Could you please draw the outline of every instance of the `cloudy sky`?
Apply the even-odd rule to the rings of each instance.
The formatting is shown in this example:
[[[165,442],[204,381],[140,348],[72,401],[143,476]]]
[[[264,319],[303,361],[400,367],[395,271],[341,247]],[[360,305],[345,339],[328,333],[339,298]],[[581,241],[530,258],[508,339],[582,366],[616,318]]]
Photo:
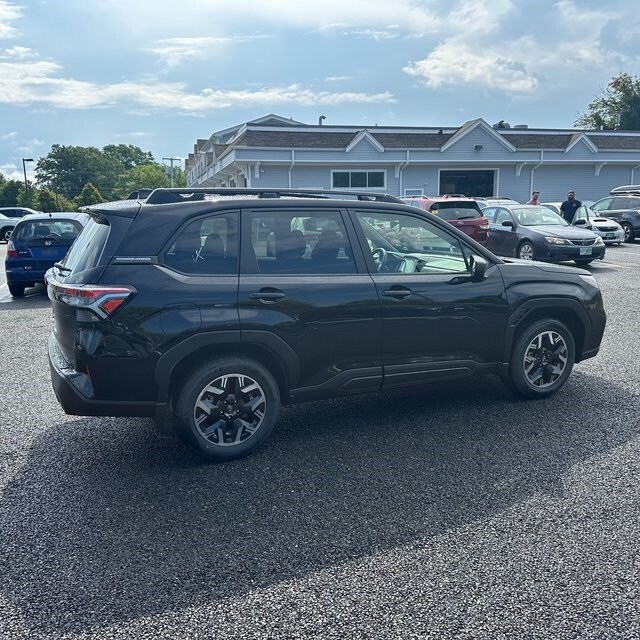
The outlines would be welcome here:
[[[55,144],[103,147],[108,144],[135,144],[156,157],[186,157],[197,138],[206,138],[214,131],[271,113],[313,124],[324,114],[326,124],[364,125],[457,126],[472,118],[556,128],[568,128],[615,75],[623,71],[640,76],[640,13],[630,0],[371,0],[241,0],[0,0],[0,171],[5,177],[22,178],[22,158],[40,158]]]

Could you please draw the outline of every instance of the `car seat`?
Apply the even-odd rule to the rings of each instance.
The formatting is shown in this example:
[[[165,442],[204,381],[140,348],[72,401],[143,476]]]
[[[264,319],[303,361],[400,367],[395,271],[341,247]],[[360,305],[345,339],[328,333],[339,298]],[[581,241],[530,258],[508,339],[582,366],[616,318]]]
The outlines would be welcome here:
[[[315,246],[311,254],[311,258],[316,266],[328,267],[336,264],[337,259],[341,245],[338,233],[332,229],[324,229],[321,233]]]
[[[305,265],[304,255],[307,249],[306,240],[302,231],[297,230],[279,232],[275,237],[276,261],[279,270],[293,271],[298,270]]]

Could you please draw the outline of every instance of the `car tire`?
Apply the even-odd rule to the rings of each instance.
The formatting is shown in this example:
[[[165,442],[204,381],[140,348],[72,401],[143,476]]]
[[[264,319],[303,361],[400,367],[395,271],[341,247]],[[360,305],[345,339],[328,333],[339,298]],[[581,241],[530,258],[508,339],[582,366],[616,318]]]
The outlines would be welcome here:
[[[0,230],[0,241],[7,243],[9,242],[12,232],[12,228],[8,227]]]
[[[534,248],[533,244],[529,241],[522,241],[518,247],[516,253],[516,257],[526,260],[534,260]]]
[[[624,241],[629,243],[634,242],[635,236],[633,228],[630,224],[626,222],[622,222],[621,225],[624,231]]]
[[[16,298],[20,298],[24,297],[25,289],[26,288],[24,284],[8,284],[8,288],[10,293],[12,297]]]
[[[543,398],[552,395],[562,387],[571,373],[575,360],[575,342],[569,329],[560,321],[549,318],[535,321],[521,332],[513,345],[508,377],[505,381],[508,387],[518,394],[526,398]]]
[[[252,360],[239,356],[221,358],[202,365],[192,372],[173,399],[175,407],[173,425],[178,435],[207,459],[214,461],[224,461],[246,456],[267,439],[272,432],[279,418],[281,406],[279,388],[274,378],[264,366]]]

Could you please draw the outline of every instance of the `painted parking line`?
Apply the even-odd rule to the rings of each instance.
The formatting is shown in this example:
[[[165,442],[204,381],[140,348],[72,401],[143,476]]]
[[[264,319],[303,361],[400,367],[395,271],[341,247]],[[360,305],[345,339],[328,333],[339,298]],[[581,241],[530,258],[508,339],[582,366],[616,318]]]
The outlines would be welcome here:
[[[0,304],[3,303],[9,302],[13,299],[12,298],[9,292],[8,287],[6,284],[2,284],[4,285],[0,285]]]

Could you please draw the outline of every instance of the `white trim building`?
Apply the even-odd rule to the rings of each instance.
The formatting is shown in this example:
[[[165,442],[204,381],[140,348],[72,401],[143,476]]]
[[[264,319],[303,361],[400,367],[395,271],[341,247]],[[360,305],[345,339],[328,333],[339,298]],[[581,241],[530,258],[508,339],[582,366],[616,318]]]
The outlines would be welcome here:
[[[594,200],[606,195],[615,185],[640,183],[640,132],[561,129],[497,128],[478,118],[456,128],[308,125],[273,114],[214,133],[207,139],[199,139],[186,160],[185,167],[188,186],[243,186],[255,188],[334,188],[378,191],[398,195],[461,193],[476,196],[507,196],[526,202],[534,189],[541,191],[543,201],[563,200],[568,189],[575,189],[577,199]]]

